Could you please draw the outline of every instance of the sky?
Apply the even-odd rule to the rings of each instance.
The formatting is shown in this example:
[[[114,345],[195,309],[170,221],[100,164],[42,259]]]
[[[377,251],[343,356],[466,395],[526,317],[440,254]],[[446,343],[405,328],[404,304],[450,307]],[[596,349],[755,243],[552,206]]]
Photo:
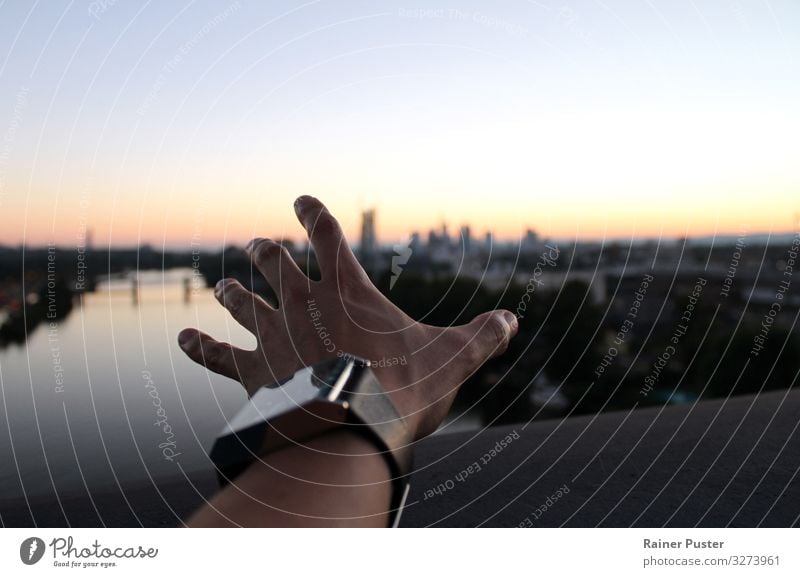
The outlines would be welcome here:
[[[793,0],[478,1],[404,1],[136,2],[121,0],[23,2],[6,0],[0,7],[0,244],[76,244],[89,229],[96,245],[214,246],[243,243],[254,236],[301,238],[292,210],[294,197],[311,193],[327,203],[350,237],[357,238],[361,210],[376,207],[379,239],[390,243],[447,222],[453,231],[467,222],[478,235],[490,230],[499,238],[514,239],[529,227],[548,237],[592,239],[791,231],[800,208],[800,34],[800,3]]]

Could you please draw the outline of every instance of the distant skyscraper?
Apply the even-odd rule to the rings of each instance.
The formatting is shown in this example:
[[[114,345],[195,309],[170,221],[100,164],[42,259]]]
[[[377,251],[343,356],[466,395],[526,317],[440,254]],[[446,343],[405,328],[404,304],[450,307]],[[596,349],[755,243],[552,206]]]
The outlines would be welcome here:
[[[463,225],[460,230],[461,242],[463,246],[465,254],[471,251],[471,231],[469,225]]]
[[[522,249],[526,251],[536,251],[539,246],[539,241],[537,233],[531,229],[528,229],[522,241]]]
[[[410,241],[409,245],[412,251],[416,251],[420,250],[422,246],[422,242],[421,238],[420,233],[415,231],[411,235]]]
[[[377,242],[375,222],[376,222],[376,214],[375,209],[370,209],[362,212],[361,240],[359,252],[361,263],[367,273],[371,276],[375,274],[377,261]]]

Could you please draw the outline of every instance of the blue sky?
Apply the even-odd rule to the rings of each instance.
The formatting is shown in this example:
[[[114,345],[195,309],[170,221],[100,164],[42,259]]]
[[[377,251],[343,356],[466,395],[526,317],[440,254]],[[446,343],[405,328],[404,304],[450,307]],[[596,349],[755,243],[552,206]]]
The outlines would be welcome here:
[[[790,212],[797,210],[800,102],[800,4],[796,2],[547,2],[235,2],[2,2],[0,17],[0,211],[22,215],[0,231],[0,242],[71,242],[81,227],[91,227],[99,241],[120,244],[142,241],[180,245],[194,234],[207,244],[244,241],[254,234],[297,235],[290,204],[297,194],[317,194],[339,213],[348,231],[355,232],[359,207],[378,206],[380,236],[388,240],[444,220],[511,237],[528,225],[558,236],[648,235],[788,228]]]

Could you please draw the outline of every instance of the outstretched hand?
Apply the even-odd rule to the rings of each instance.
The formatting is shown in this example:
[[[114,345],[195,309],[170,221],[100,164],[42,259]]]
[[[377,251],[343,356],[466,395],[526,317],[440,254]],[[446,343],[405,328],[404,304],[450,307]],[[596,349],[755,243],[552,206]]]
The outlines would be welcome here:
[[[321,280],[313,281],[302,272],[284,247],[270,239],[256,238],[248,245],[247,250],[254,263],[278,296],[278,308],[273,307],[233,279],[222,279],[215,288],[216,297],[238,322],[255,335],[258,343],[255,350],[245,350],[217,340],[195,329],[184,329],[178,336],[180,346],[191,359],[213,371],[241,382],[249,394],[304,367],[339,355],[350,354],[375,362],[375,373],[405,419],[415,438],[420,438],[434,431],[444,418],[460,385],[488,359],[503,352],[517,329],[516,316],[509,311],[497,310],[481,314],[466,325],[438,327],[416,322],[393,304],[374,286],[354,256],[337,221],[320,201],[304,195],[295,202],[296,215],[306,230],[321,270]]]

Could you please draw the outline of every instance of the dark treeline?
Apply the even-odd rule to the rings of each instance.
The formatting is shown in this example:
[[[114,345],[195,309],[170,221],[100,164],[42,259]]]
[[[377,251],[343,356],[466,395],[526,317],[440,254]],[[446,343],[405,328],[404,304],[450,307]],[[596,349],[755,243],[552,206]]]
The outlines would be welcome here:
[[[762,332],[761,319],[767,310],[762,306],[749,307],[741,300],[722,302],[722,297],[698,299],[688,326],[654,382],[649,381],[678,327],[687,325],[682,320],[691,292],[690,285],[680,286],[671,292],[654,288],[647,308],[663,310],[657,321],[644,311],[639,322],[625,335],[624,346],[618,343],[615,358],[603,365],[625,319],[633,291],[620,292],[608,303],[598,305],[587,298],[588,287],[584,282],[567,282],[555,290],[538,293],[519,320],[520,330],[506,354],[488,362],[463,390],[458,400],[461,409],[477,402],[486,422],[519,422],[535,415],[547,417],[572,411],[576,414],[689,401],[792,387],[800,366],[800,338],[785,325],[773,326],[766,346],[757,357],[750,354],[755,338]],[[444,279],[430,281],[416,275],[402,275],[387,296],[415,318],[439,325],[467,322],[482,311],[497,308],[516,310],[526,287],[512,284],[506,291],[486,291],[476,281]],[[537,381],[549,383],[544,398],[566,396],[567,406],[532,403]],[[624,308],[614,307],[616,301],[624,301]],[[787,317],[796,317],[796,312],[785,311]]]
[[[488,362],[461,391],[455,409],[458,413],[471,406],[486,423],[512,423],[529,419],[684,402],[793,387],[800,364],[800,343],[796,327],[799,280],[790,285],[779,313],[770,320],[771,303],[785,263],[785,248],[750,247],[735,278],[734,290],[726,290],[726,266],[704,268],[696,263],[727,263],[732,248],[691,249],[689,266],[631,267],[630,251],[610,245],[594,260],[568,246],[551,269],[563,276],[531,291],[524,272],[536,270],[535,256],[512,257],[516,272],[497,288],[488,288],[485,282],[412,261],[391,287],[389,270],[378,271],[375,282],[388,298],[417,320],[435,325],[464,324],[483,311],[504,307],[518,314],[520,329],[507,354]],[[93,289],[98,276],[150,269],[195,268],[211,287],[221,278],[232,275],[270,301],[275,297],[241,248],[202,253],[157,251],[150,249],[76,252],[58,249],[27,250],[23,261],[21,250],[0,248],[0,303],[14,322],[6,322],[0,330],[0,342],[23,342],[26,332],[53,313],[57,318],[69,313],[75,292]],[[604,284],[602,299],[592,292],[584,271],[595,271]],[[313,279],[319,276],[314,261],[295,253],[296,258]],[[583,271],[574,280],[564,271]],[[26,297],[19,292],[24,278]],[[512,256],[499,254],[500,262]],[[747,257],[755,264],[745,266]]]

